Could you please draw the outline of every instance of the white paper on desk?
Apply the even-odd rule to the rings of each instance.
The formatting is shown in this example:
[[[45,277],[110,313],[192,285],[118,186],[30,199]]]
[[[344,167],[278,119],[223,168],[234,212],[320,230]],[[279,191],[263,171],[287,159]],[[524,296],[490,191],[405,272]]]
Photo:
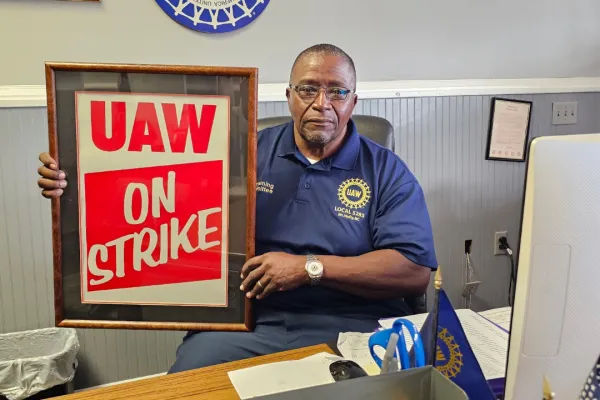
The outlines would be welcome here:
[[[229,372],[229,378],[241,399],[245,399],[292,390],[335,382],[329,370],[329,364],[342,359],[329,353],[320,353],[300,360],[278,362],[251,367]]]
[[[511,312],[511,307],[504,307],[502,308],[498,308],[485,311],[478,313],[482,316],[506,330],[510,332]]]
[[[487,380],[495,379],[504,377],[507,358],[508,343],[509,335],[487,320],[475,312],[469,309],[457,309],[456,313],[459,319],[475,355]],[[401,318],[412,321],[419,330],[424,323],[428,314],[418,314]],[[378,321],[383,328],[391,328],[394,322],[397,318],[385,319]],[[404,335],[408,349],[412,348],[412,340],[408,331],[404,327]]]
[[[372,333],[343,332],[338,335],[337,348],[345,359],[356,362],[369,375],[377,375],[380,373],[380,369],[373,359],[370,352],[368,344],[369,339]],[[378,348],[374,351],[382,358],[386,350],[382,349],[380,353]]]

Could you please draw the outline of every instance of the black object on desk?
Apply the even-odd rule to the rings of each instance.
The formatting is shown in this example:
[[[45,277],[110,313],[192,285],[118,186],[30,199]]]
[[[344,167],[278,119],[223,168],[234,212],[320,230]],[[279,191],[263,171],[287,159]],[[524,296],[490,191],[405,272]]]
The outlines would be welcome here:
[[[342,360],[332,363],[329,367],[330,373],[336,382],[339,381],[363,377],[368,375],[358,364],[353,361],[347,360]]]

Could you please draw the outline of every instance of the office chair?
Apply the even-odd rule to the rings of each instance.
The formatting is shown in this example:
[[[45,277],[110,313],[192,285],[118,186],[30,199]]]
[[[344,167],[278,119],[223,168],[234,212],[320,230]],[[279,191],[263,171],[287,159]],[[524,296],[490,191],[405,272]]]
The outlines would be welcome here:
[[[365,115],[353,115],[352,120],[356,123],[357,130],[360,134],[389,149],[395,152],[395,143],[393,131],[393,127],[389,121],[381,117]],[[427,313],[427,301],[426,294],[423,295],[416,297],[404,298],[405,302],[414,314]],[[257,120],[257,129],[259,132],[263,129],[283,124],[289,122],[292,117],[286,116],[270,117]]]
[[[364,136],[389,149],[395,152],[395,141],[393,133],[393,128],[390,122],[384,118],[380,117],[365,115],[353,115],[351,119],[355,122],[358,132]],[[269,117],[258,120],[257,130],[260,131],[266,128],[283,124],[289,122],[291,118],[288,116],[280,116],[276,117]]]

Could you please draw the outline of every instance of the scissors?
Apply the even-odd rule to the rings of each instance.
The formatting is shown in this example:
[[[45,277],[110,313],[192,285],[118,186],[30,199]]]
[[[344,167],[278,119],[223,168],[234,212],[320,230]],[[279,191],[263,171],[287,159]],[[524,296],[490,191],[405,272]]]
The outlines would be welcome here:
[[[369,337],[369,349],[372,357],[380,368],[382,368],[383,361],[375,352],[375,347],[380,346],[387,350],[391,335],[395,333],[398,335],[398,340],[396,345],[395,354],[396,359],[400,359],[401,365],[401,369],[407,369],[411,368],[410,355],[407,349],[403,331],[403,327],[407,329],[412,339],[415,362],[414,367],[421,367],[425,366],[425,353],[422,340],[417,328],[412,322],[406,319],[401,318],[394,321],[392,328],[383,330],[376,332]]]

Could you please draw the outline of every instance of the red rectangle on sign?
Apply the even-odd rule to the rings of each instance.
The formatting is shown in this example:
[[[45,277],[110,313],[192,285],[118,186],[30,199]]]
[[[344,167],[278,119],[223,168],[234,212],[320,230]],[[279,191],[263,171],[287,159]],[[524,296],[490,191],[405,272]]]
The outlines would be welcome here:
[[[177,283],[206,281],[222,278],[223,244],[223,160],[88,173],[84,175],[85,185],[85,222],[86,248],[87,288],[89,292],[113,289],[134,288]]]

